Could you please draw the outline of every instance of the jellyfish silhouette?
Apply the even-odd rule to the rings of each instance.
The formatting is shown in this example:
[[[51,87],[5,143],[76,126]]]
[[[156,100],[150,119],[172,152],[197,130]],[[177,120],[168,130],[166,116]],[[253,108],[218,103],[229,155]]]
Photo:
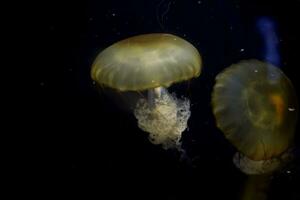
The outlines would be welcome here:
[[[190,116],[190,101],[184,98],[180,99],[174,94],[169,94],[166,88],[177,82],[184,81],[200,75],[202,61],[199,53],[193,45],[181,38],[171,34],[154,33],[135,36],[120,41],[103,50],[97,57],[92,66],[91,73],[92,79],[96,81],[99,85],[104,85],[122,92],[129,91],[147,91],[147,98],[140,98],[137,102],[134,110],[134,114],[138,121],[138,126],[143,130],[149,133],[149,138],[152,143],[157,144],[161,144],[165,149],[178,147],[182,132],[186,129],[188,120]]]
[[[233,159],[235,165],[243,172],[247,174],[258,174],[271,173],[279,168],[291,158],[289,150],[293,142],[298,110],[296,95],[292,84],[280,69],[270,64],[256,60],[244,60],[227,68],[217,76],[212,95],[212,106],[218,128],[223,132],[225,136],[238,150]]]

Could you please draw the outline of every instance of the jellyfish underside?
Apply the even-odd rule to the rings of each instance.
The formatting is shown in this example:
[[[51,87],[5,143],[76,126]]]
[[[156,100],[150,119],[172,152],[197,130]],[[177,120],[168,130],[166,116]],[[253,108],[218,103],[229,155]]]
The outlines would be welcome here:
[[[289,149],[281,155],[270,159],[257,161],[253,160],[239,152],[236,152],[234,156],[233,157],[233,162],[238,169],[239,169],[246,174],[250,175],[261,174],[270,174],[280,169],[293,159],[293,157]]]
[[[184,81],[200,75],[201,67],[201,58],[198,51],[193,45],[181,38],[170,34],[165,34],[157,33],[155,34],[148,34],[136,36],[120,41],[112,45],[100,53],[97,57],[92,67],[91,73],[92,79],[98,83],[115,89],[119,91],[148,91],[148,97],[139,99],[134,110],[134,114],[138,121],[138,126],[144,131],[149,133],[149,138],[152,143],[157,144],[161,144],[164,149],[172,148],[177,148],[180,143],[181,133],[186,129],[188,119],[190,116],[190,101],[184,98],[180,99],[174,94],[169,94],[166,88],[174,83]]]
[[[297,114],[297,108],[296,96],[292,85],[288,78],[277,68],[269,64],[255,60],[248,60],[233,65],[225,70],[217,76],[212,97],[213,112],[216,118],[218,128],[220,128],[227,138],[239,151],[233,158],[234,164],[242,171],[247,174],[257,174],[268,173],[278,169],[291,158],[288,150],[293,140]]]

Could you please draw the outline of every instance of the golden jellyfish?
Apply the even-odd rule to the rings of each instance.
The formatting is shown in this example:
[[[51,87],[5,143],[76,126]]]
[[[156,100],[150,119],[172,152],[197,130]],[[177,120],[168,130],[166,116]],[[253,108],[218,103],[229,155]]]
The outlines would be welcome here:
[[[296,94],[292,84],[280,69],[270,64],[256,60],[244,60],[227,68],[217,76],[212,95],[212,106],[218,128],[223,132],[225,136],[238,150],[233,159],[235,165],[243,172],[247,174],[259,174],[270,173],[278,169],[291,158],[289,150],[293,142],[298,110]]]
[[[149,138],[152,143],[157,144],[162,144],[164,149],[178,147],[182,132],[186,129],[188,120],[190,116],[190,103],[188,99],[178,99],[175,94],[169,94],[166,88],[177,82],[185,81],[200,75],[202,62],[200,55],[196,48],[191,44],[185,40],[172,34],[154,33],[135,36],[120,41],[103,50],[97,57],[92,65],[91,74],[92,79],[99,84],[115,89],[122,92],[131,91],[147,91],[147,98],[140,98],[135,106],[134,114],[138,121],[138,126],[144,131],[149,133]]]

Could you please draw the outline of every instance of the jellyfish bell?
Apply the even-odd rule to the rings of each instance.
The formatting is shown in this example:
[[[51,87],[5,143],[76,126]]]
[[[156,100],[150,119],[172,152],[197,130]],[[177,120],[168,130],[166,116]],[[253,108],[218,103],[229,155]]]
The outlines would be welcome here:
[[[256,60],[244,60],[227,68],[217,76],[212,95],[212,106],[218,128],[223,132],[225,136],[239,151],[233,158],[234,164],[242,171],[247,174],[259,174],[272,172],[288,161],[291,157],[289,150],[293,142],[295,128],[296,124],[298,108],[296,95],[292,84],[280,69],[270,64]]]
[[[185,40],[172,34],[155,33],[135,36],[120,41],[103,50],[97,57],[92,65],[91,76],[98,84],[113,88],[121,92],[142,92],[147,91],[147,98],[139,98],[134,109],[134,114],[138,121],[138,126],[143,130],[149,133],[149,139],[155,144],[161,144],[165,148],[177,147],[182,133],[186,129],[188,119],[190,115],[190,105],[189,100],[185,98],[181,99],[177,98],[175,94],[169,94],[166,88],[177,82],[185,81],[200,75],[202,61],[199,53],[195,47]]]

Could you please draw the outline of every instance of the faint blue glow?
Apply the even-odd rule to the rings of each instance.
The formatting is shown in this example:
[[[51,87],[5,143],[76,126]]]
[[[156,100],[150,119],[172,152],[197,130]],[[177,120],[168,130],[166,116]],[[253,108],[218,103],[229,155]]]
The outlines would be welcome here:
[[[279,40],[277,34],[277,26],[275,20],[269,17],[261,17],[256,21],[256,26],[263,39],[264,43],[264,48],[263,52],[265,61],[272,64],[276,66],[280,66],[280,61],[279,44]]]

